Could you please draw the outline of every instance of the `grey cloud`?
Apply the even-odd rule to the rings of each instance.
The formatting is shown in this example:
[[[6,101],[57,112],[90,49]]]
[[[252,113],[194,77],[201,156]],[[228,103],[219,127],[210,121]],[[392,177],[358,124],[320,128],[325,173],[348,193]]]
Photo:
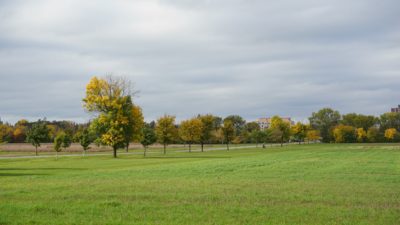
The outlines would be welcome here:
[[[84,121],[91,117],[81,109],[85,86],[91,76],[112,73],[130,78],[140,92],[136,100],[143,109],[147,120],[155,119],[165,113],[177,115],[179,120],[201,113],[212,113],[222,115],[239,114],[250,120],[263,116],[278,114],[302,120],[321,107],[334,107],[345,113],[354,111],[362,113],[377,114],[387,111],[390,107],[399,103],[394,96],[399,96],[400,72],[400,26],[400,2],[393,0],[373,0],[337,1],[301,0],[266,1],[256,0],[212,1],[208,0],[190,1],[182,0],[120,1],[112,3],[108,1],[39,1],[1,1],[0,6],[0,68],[0,92],[1,96],[0,117],[13,122],[20,118],[33,119],[46,116],[50,119],[68,119]]]

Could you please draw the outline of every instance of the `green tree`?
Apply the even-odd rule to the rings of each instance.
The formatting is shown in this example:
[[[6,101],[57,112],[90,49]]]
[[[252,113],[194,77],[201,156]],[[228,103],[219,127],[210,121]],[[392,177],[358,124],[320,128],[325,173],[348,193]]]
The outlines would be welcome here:
[[[365,115],[353,113],[349,113],[342,116],[342,120],[340,122],[341,124],[355,127],[360,128],[364,128],[362,129],[367,130],[371,127],[374,126],[377,122],[377,118],[373,116],[369,115]]]
[[[256,147],[258,147],[258,144],[262,142],[265,143],[265,142],[267,138],[267,133],[266,131],[258,130],[253,130],[250,134],[251,141],[256,143]]]
[[[124,130],[125,144],[126,152],[128,152],[130,143],[131,141],[135,141],[139,142],[141,139],[143,134],[142,133],[143,128],[144,124],[144,119],[141,108],[137,106],[132,104],[132,102],[129,98],[123,110],[128,112],[126,112],[127,115],[132,114],[126,118],[128,118],[128,123],[124,126]]]
[[[367,132],[367,138],[368,142],[372,143],[379,142],[380,140],[380,133],[378,128],[374,127],[370,127]]]
[[[152,145],[153,144],[157,141],[157,137],[153,129],[149,126],[144,126],[143,131],[142,130],[143,135],[141,141],[142,146],[143,144],[144,150],[144,157],[146,157],[147,150],[148,146]]]
[[[339,112],[334,110],[330,108],[323,108],[317,112],[313,112],[311,117],[309,119],[311,127],[319,131],[323,142],[331,142],[333,139],[332,129],[339,123],[341,117]]]
[[[33,123],[31,127],[27,132],[27,142],[31,143],[35,148],[35,154],[37,157],[38,153],[38,147],[40,147],[40,144],[49,140],[49,131],[46,125],[46,121],[38,120],[37,122]]]
[[[54,139],[54,146],[53,144],[54,149],[56,152],[56,157],[58,160],[58,153],[61,152],[62,148],[63,140],[65,136],[65,133],[62,132],[57,135],[56,136]]]
[[[222,133],[224,138],[225,144],[226,142],[227,149],[229,152],[229,145],[235,137],[235,128],[231,120],[224,120],[222,129]]]
[[[63,138],[62,147],[65,150],[69,147],[71,146],[72,140],[71,136],[69,134],[65,134]]]
[[[182,121],[179,130],[180,137],[186,142],[188,143],[189,147],[189,152],[191,152],[191,145],[196,142],[200,141],[201,136],[202,132],[202,125],[203,125],[201,120],[197,118],[193,118],[188,120]]]
[[[284,142],[288,141],[290,137],[290,125],[289,123],[284,121],[279,116],[275,116],[271,118],[271,123],[270,128],[273,130],[279,130],[281,135],[280,134],[280,139],[281,147],[282,147]]]
[[[95,112],[98,116],[91,124],[91,128],[98,136],[97,142],[113,147],[113,155],[115,159],[117,156],[117,149],[126,147],[127,139],[130,139],[132,132],[126,130],[130,129],[132,125],[133,106],[132,97],[133,94],[131,89],[130,82],[120,77],[108,76],[105,78],[101,78],[93,77],[90,81],[86,88],[86,96],[83,100],[85,108],[90,112]]]
[[[398,131],[400,131],[400,113],[390,112],[392,113],[385,113],[380,116],[380,127],[382,132],[383,132],[388,129],[393,128],[397,130]]]
[[[177,135],[177,129],[175,125],[175,116],[165,115],[164,116],[158,119],[156,123],[156,127],[155,129],[157,137],[159,143],[163,145],[164,154],[166,154],[166,146],[174,141]]]
[[[241,116],[237,115],[230,115],[225,118],[223,122],[230,121],[232,124],[234,128],[235,136],[237,136],[241,135],[241,132],[245,129],[246,123],[246,122]]]
[[[90,145],[93,141],[93,136],[91,134],[89,129],[84,129],[79,137],[79,142],[83,149],[83,153],[84,157],[86,155],[86,151],[90,149]]]
[[[201,149],[202,153],[204,150],[204,144],[210,142],[212,137],[212,133],[215,127],[214,128],[215,122],[215,117],[212,115],[208,114],[206,115],[202,115],[198,117],[200,120],[202,124],[201,129],[200,139]]]
[[[256,122],[250,122],[246,124],[246,130],[250,133],[254,132],[252,131],[256,131],[260,130],[260,127],[258,123]]]

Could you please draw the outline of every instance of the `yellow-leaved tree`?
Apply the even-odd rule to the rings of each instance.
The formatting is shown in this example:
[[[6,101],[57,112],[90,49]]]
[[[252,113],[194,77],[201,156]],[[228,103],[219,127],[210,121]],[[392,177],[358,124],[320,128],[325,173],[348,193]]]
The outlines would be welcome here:
[[[367,139],[367,132],[363,129],[365,128],[358,128],[357,130],[356,128],[357,141],[361,143],[365,142]]]
[[[165,115],[157,120],[155,130],[157,138],[159,143],[163,145],[164,154],[166,154],[166,146],[171,143],[176,139],[177,135],[177,129],[175,125],[175,116]]]
[[[279,132],[275,132],[280,134],[278,138],[280,143],[282,148],[284,142],[288,141],[288,140],[290,137],[291,130],[290,129],[290,123],[285,121],[281,118],[279,116],[275,116],[271,118],[271,124],[270,129],[278,131]]]
[[[397,134],[397,130],[394,128],[390,128],[385,130],[385,134],[384,135],[387,140],[391,142],[394,141],[395,138]]]
[[[189,152],[191,152],[191,145],[195,142],[201,141],[200,140],[202,132],[202,127],[203,125],[201,120],[197,118],[193,118],[188,120],[182,121],[179,130],[179,134],[182,139],[183,140],[188,143],[189,147]]]
[[[104,145],[111,146],[113,149],[113,156],[117,158],[117,149],[125,147],[129,147],[129,142],[140,136],[141,129],[143,124],[143,118],[140,107],[134,105],[132,101],[132,97],[134,93],[131,88],[130,82],[120,77],[108,76],[104,78],[93,77],[90,81],[86,88],[86,96],[83,100],[85,109],[98,115],[97,118],[92,121],[90,128],[97,136],[98,142]]]

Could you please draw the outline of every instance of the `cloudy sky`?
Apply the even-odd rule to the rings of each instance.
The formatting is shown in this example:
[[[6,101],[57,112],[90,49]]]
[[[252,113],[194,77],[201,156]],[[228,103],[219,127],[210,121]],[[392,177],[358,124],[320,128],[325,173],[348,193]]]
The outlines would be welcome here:
[[[84,96],[85,87],[92,76],[101,76],[111,73],[129,78],[140,93],[134,101],[143,108],[146,120],[152,120],[166,113],[176,115],[178,119],[188,118],[199,113],[212,113],[222,116],[238,114],[249,120],[272,115],[290,116],[298,120],[306,119],[312,112],[324,107],[332,107],[344,113],[355,112],[377,115],[400,103],[400,2],[396,0],[167,0],[108,1],[104,0],[89,1],[71,0],[59,1],[45,0],[0,0],[0,116],[2,120],[14,122],[21,118],[32,120],[43,117],[50,119],[66,119],[81,122],[91,118],[83,109],[81,100]]]

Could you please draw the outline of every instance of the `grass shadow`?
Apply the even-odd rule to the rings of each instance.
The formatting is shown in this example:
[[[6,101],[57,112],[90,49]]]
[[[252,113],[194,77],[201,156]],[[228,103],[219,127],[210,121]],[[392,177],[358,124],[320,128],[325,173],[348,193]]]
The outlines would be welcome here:
[[[0,177],[14,177],[29,176],[40,176],[47,175],[49,174],[33,173],[0,173]]]
[[[224,156],[147,156],[142,159],[188,159],[205,158],[209,158],[207,159],[214,158],[230,158],[232,157]]]
[[[19,170],[17,171],[24,170],[88,170],[85,168],[0,168],[0,172],[2,170]]]

